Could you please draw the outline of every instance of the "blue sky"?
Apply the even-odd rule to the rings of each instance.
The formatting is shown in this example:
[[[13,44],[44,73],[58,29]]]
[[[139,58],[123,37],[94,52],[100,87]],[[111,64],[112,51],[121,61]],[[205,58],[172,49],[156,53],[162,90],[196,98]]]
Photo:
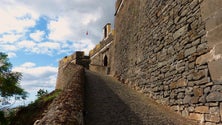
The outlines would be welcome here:
[[[73,52],[81,50],[88,54],[89,50],[93,48],[102,38],[102,29],[105,24],[109,22],[113,23],[114,17],[114,12],[115,0],[46,0],[39,0],[35,1],[25,0],[1,0],[0,3],[1,6],[0,11],[0,51],[9,55],[10,62],[13,64],[13,71],[21,72],[23,76],[20,86],[30,93],[30,98],[26,101],[34,100],[36,93],[39,89],[46,89],[51,91],[55,88],[57,72],[58,61],[65,56],[73,53]],[[89,34],[85,35],[87,31]]]

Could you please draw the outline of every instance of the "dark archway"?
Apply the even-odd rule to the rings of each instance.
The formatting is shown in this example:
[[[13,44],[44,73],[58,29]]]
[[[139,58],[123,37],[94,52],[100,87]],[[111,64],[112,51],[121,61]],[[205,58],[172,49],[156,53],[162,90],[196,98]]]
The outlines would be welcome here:
[[[108,66],[108,59],[106,55],[105,54],[104,60],[104,64],[103,62],[104,66]]]

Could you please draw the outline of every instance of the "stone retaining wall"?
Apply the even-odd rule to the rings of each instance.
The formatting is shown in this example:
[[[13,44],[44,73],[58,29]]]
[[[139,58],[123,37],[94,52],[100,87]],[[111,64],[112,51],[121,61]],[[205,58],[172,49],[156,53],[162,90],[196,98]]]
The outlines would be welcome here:
[[[84,68],[81,66],[72,63],[68,63],[66,67],[66,68],[63,69],[64,74],[65,73],[70,75],[66,77],[70,80],[68,80],[67,83],[63,83],[67,86],[64,86],[63,90],[59,96],[55,99],[49,107],[49,109],[44,113],[44,117],[39,121],[38,125],[83,125],[83,107],[84,85],[85,79]]]
[[[115,22],[114,55],[112,68],[111,72],[121,81],[128,84],[135,89],[144,93],[161,103],[168,105],[181,115],[189,118],[198,120],[203,123],[208,124],[222,124],[222,84],[221,51],[220,47],[221,35],[221,18],[220,14],[222,6],[221,0],[136,0],[124,0],[122,5],[116,16]]]

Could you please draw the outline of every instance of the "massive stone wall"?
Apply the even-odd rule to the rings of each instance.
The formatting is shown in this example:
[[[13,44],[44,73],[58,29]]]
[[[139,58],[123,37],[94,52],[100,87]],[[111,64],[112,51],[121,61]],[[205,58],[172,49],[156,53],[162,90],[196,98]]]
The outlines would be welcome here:
[[[195,119],[207,124],[217,124],[222,123],[222,104],[221,67],[220,52],[221,28],[220,23],[221,17],[219,11],[222,5],[220,0],[149,0],[118,0],[116,17],[115,22],[114,53],[114,62],[111,66],[111,72],[120,80],[128,84],[135,89],[144,93],[155,99],[160,103],[168,105],[180,114],[191,119]],[[214,17],[213,20],[208,17]]]

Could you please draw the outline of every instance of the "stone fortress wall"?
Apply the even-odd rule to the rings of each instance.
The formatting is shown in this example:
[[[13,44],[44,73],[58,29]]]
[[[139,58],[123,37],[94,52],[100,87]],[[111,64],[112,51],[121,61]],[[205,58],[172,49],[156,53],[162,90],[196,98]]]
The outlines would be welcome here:
[[[222,0],[116,0],[115,25],[114,27],[115,31],[114,40],[107,51],[98,51],[102,49],[101,43],[90,53],[91,65],[104,66],[104,53],[108,52],[109,63],[107,67],[109,66],[110,74],[116,77],[122,82],[127,84],[131,87],[149,96],[158,102],[169,106],[174,110],[183,116],[192,119],[198,120],[207,125],[222,124],[222,61],[221,57],[222,51],[221,47],[222,39],[222,15],[221,17],[222,4]],[[95,68],[92,70],[100,72],[102,71]],[[109,42],[103,42],[107,44],[102,46],[106,46]]]
[[[69,68],[67,68],[69,64],[74,64],[81,65],[86,68],[89,68],[89,62],[90,64],[89,56],[85,56],[84,53],[85,52],[79,51],[76,52],[70,55],[65,57],[59,61],[59,65],[57,78],[56,85],[56,89],[60,89],[63,90],[72,79],[72,73],[69,72],[73,72],[71,70],[69,71],[68,72]]]
[[[90,57],[84,56],[83,52],[77,52],[60,60],[56,89],[63,89],[68,80],[64,71],[69,63],[80,64],[94,71],[106,74],[110,74],[137,91],[141,92],[161,103],[170,107],[178,113],[187,118],[198,120],[202,123],[209,125],[222,124],[222,46],[222,13],[222,0],[117,0],[116,5],[114,33],[109,23],[104,28],[104,39],[89,53]]]

